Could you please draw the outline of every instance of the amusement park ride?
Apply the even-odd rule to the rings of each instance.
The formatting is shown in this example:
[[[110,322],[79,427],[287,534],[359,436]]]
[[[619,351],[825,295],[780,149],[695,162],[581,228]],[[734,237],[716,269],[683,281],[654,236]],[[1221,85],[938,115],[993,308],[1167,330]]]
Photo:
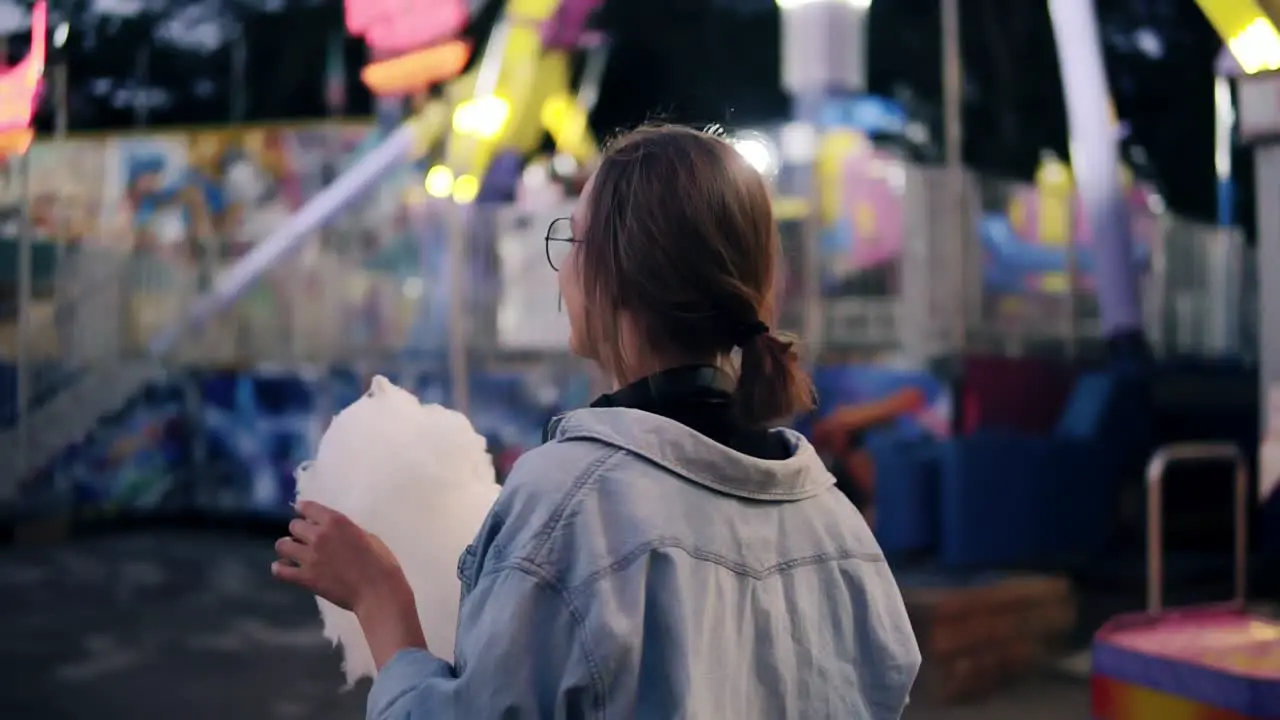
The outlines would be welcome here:
[[[463,205],[475,202],[488,182],[514,185],[515,179],[491,172],[500,153],[526,154],[539,147],[544,133],[550,134],[559,152],[583,166],[593,161],[598,146],[588,126],[588,116],[596,100],[609,46],[599,34],[590,32],[586,24],[602,0],[507,0],[490,37],[475,59],[468,43],[457,38],[470,16],[466,0],[422,0],[423,11],[405,14],[405,3],[382,0],[346,0],[348,31],[365,38],[376,58],[361,73],[373,93],[398,96],[417,92],[423,100],[418,110],[332,184],[310,200],[292,218],[219,278],[212,292],[196,303],[185,317],[154,338],[151,347],[154,356],[164,355],[186,331],[229,303],[279,259],[293,251],[358,197],[375,186],[387,171],[407,161],[431,160],[422,184],[429,196]],[[586,51],[588,57],[576,90],[572,87],[571,62],[574,53]]]
[[[366,67],[361,75],[371,91],[380,96],[422,93],[435,85],[443,85],[439,94],[425,97],[412,123],[415,131],[414,155],[434,158],[423,184],[431,196],[464,204],[475,201],[484,182],[501,182],[503,178],[486,177],[496,152],[529,153],[540,144],[544,131],[554,139],[558,150],[585,164],[593,157],[597,145],[587,125],[609,47],[598,34],[588,33],[584,24],[600,0],[516,0],[509,2],[478,59],[463,73],[472,58],[469,44],[452,36],[460,32],[468,19],[465,2],[444,3],[439,16],[425,13],[416,28],[405,21],[402,4],[374,0],[348,0],[347,11],[348,30],[363,37],[379,58]],[[578,93],[571,92],[571,55],[586,50],[588,57]],[[381,29],[396,28],[394,34]]]

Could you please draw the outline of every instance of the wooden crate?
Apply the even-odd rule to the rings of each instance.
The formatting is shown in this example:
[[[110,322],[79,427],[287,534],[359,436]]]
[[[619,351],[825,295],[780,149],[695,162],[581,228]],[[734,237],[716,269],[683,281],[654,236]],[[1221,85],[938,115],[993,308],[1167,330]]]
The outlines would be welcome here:
[[[1009,575],[986,578],[964,584],[949,585],[935,581],[913,585],[909,576],[903,584],[903,595],[925,660],[914,696],[919,699],[952,702],[982,697],[1023,675],[1060,644],[1075,623],[1075,602],[1069,583],[1063,578]]]

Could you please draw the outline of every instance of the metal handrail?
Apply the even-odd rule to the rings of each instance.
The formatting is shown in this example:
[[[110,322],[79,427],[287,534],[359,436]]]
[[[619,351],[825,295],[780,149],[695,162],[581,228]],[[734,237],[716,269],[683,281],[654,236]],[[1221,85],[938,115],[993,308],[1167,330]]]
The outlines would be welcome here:
[[[1246,602],[1247,586],[1247,515],[1249,498],[1248,483],[1248,467],[1245,456],[1235,444],[1222,442],[1188,442],[1167,445],[1157,450],[1148,462],[1146,470],[1147,526],[1147,612],[1153,616],[1163,612],[1164,590],[1163,514],[1163,491],[1165,474],[1171,465],[1188,462],[1224,462],[1233,464],[1235,485],[1234,504],[1234,591],[1233,602],[1243,608]]]

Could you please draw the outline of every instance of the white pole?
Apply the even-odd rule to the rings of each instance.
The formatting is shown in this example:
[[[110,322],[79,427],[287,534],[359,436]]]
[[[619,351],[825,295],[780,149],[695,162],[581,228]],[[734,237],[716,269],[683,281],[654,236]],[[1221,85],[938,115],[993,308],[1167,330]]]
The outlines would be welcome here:
[[[818,240],[821,219],[819,207],[820,191],[814,173],[815,154],[822,123],[822,109],[827,100],[840,93],[861,93],[866,91],[866,45],[865,28],[871,0],[775,0],[782,15],[781,59],[783,84],[793,101],[792,117],[797,123],[789,132],[794,139],[784,139],[784,145],[806,146],[803,153],[790,153],[796,192],[810,202],[810,212],[804,223],[801,280],[802,313],[799,319],[805,341],[811,351],[810,360],[817,360],[825,344],[825,310],[821,286],[822,266]]]
[[[1093,237],[1094,283],[1101,313],[1103,335],[1109,342],[1119,340],[1123,344],[1113,349],[1127,353],[1131,341],[1144,342],[1142,321],[1132,249],[1130,220],[1119,179],[1119,140],[1104,63],[1101,36],[1093,3],[1079,0],[1048,0],[1063,87],[1069,130],[1071,167],[1085,217]]]

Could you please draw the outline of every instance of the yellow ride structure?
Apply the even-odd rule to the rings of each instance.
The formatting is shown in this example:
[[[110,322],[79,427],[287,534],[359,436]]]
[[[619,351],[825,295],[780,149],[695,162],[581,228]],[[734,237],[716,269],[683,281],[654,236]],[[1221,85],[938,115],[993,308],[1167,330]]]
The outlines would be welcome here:
[[[571,50],[547,47],[543,40],[543,28],[552,21],[565,0],[507,0],[506,5],[479,57],[466,72],[449,82],[438,95],[427,99],[410,122],[414,131],[414,155],[433,161],[423,183],[429,196],[450,199],[463,204],[475,201],[489,165],[497,153],[508,150],[527,154],[541,146],[544,131],[552,137],[558,151],[571,157],[581,166],[591,164],[599,149],[587,121],[595,98],[606,55],[603,44],[591,51],[577,92],[572,89]]]

